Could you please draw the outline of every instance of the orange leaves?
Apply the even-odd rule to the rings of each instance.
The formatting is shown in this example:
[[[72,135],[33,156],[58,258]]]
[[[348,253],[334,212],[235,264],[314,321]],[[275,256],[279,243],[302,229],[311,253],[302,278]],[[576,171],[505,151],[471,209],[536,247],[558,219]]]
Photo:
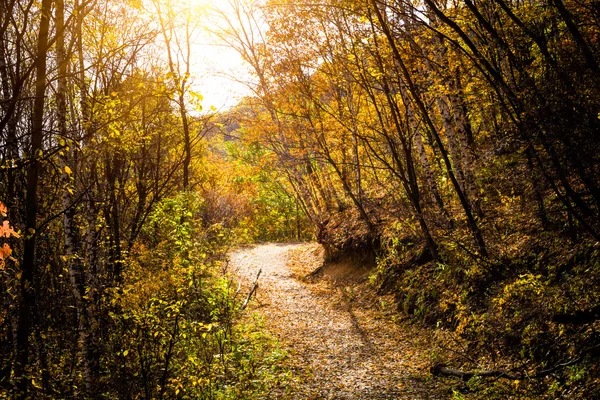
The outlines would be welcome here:
[[[10,238],[12,235],[12,237],[19,238],[20,236],[10,225],[8,220],[5,220],[0,227],[0,237]]]
[[[12,237],[19,238],[20,236],[10,225],[8,220],[4,220],[0,226],[0,237],[8,238]],[[12,254],[12,250],[7,243],[3,243],[0,247],[0,269],[3,269],[5,264],[5,260],[9,258]],[[0,201],[0,214],[2,217],[6,217],[8,211],[6,206]]]
[[[1,262],[8,258],[12,254],[12,250],[8,244],[6,243],[4,243],[0,248],[0,262]]]

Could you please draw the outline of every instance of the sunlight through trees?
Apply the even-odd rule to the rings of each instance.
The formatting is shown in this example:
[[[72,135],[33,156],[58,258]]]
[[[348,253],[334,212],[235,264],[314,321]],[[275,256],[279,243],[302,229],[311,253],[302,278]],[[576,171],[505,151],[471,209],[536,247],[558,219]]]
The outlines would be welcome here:
[[[365,254],[374,266],[369,282],[380,291],[395,294],[397,313],[427,325],[439,340],[440,348],[432,351],[431,362],[467,362],[471,369],[509,370],[517,384],[496,383],[474,395],[530,392],[548,397],[595,398],[598,394],[598,265],[600,233],[600,79],[600,13],[594,1],[430,0],[304,0],[201,0],[0,0],[0,351],[0,398],[262,398],[270,382],[285,385],[276,343],[270,335],[245,323],[239,309],[240,295],[226,257],[232,246],[260,241],[314,240],[324,246],[326,262]],[[213,82],[206,76],[214,69],[221,70]],[[479,379],[492,375],[454,375]],[[220,95],[206,99],[203,90]]]

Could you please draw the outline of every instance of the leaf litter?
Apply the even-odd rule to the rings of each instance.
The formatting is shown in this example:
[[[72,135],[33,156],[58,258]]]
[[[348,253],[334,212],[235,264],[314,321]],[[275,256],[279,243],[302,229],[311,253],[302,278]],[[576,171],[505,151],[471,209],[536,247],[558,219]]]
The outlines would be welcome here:
[[[448,399],[449,389],[443,382],[431,378],[428,369],[431,363],[427,353],[432,348],[430,336],[411,324],[394,322],[391,298],[386,309],[386,297],[377,296],[367,283],[367,274],[349,266],[330,273],[324,272],[318,280],[305,278],[322,263],[322,253],[317,244],[265,244],[235,251],[230,254],[230,263],[248,290],[258,271],[262,269],[258,289],[248,308],[264,316],[266,327],[287,349],[290,355],[287,366],[294,375],[286,394],[279,393],[272,398],[315,399],[345,399],[349,400],[370,399]]]

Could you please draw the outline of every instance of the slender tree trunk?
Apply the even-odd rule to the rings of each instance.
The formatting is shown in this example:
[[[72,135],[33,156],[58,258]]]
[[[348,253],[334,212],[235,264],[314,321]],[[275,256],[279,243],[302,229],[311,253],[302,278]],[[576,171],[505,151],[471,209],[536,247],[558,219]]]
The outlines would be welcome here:
[[[450,179],[458,196],[467,218],[467,222],[472,234],[479,252],[481,256],[487,257],[488,253],[480,230],[471,210],[469,203],[463,192],[455,175],[449,158],[442,141],[430,117],[426,107],[422,100],[398,49],[388,25],[381,12],[378,4],[376,0],[371,0],[372,5],[376,14],[381,27],[391,47],[394,58],[398,64],[408,89],[416,103],[426,126],[434,138],[438,146]],[[427,0],[428,4],[431,1]]]
[[[75,212],[71,193],[78,171],[78,167],[74,161],[73,154],[75,150],[69,141],[67,122],[67,85],[68,63],[65,47],[64,0],[56,0],[56,9],[57,38],[56,42],[58,71],[56,99],[58,133],[59,131],[59,143],[64,143],[65,148],[60,157],[62,192],[62,206],[65,211],[63,215],[64,239],[64,255],[67,261],[69,278],[77,315],[78,330],[79,334],[78,343],[79,363],[83,370],[84,394],[86,398],[95,398],[97,389],[95,377],[99,374],[96,364],[91,356],[91,350],[94,334],[91,330],[90,322],[90,308],[87,302],[85,294],[91,289],[85,273],[81,258],[77,251],[77,236],[74,221]]]
[[[46,84],[46,72],[48,45],[52,0],[43,0],[41,6],[41,18],[35,60],[36,68],[35,95],[32,119],[31,144],[29,152],[30,162],[27,173],[26,217],[23,261],[21,265],[20,291],[21,299],[19,310],[16,343],[17,341],[17,351],[14,375],[18,391],[16,395],[17,399],[26,399],[28,395],[28,387],[27,370],[30,360],[30,336],[32,328],[32,308],[35,303],[34,279],[36,272],[36,253],[38,198],[37,194],[39,177],[41,166],[40,154],[43,150],[42,146]]]
[[[408,132],[403,134],[400,121],[400,111],[397,103],[392,96],[390,90],[389,86],[386,82],[384,86],[388,102],[398,136],[402,144],[402,149],[404,153],[404,159],[406,164],[407,178],[404,183],[406,192],[409,197],[422,232],[425,238],[427,246],[434,260],[439,258],[438,247],[432,235],[424,214],[421,202],[420,190],[412,154],[412,144],[407,140]],[[408,123],[411,127],[416,136],[420,136],[418,129],[417,122],[413,112],[408,97],[401,83],[399,83],[401,93],[406,107]],[[400,158],[396,155],[396,164],[401,165]],[[393,154],[398,153],[394,151]]]
[[[107,184],[109,198],[106,210],[106,216],[107,222],[110,227],[111,249],[111,255],[110,260],[112,267],[112,276],[115,283],[120,283],[122,279],[122,273],[123,261],[121,247],[121,231],[119,203],[117,199],[117,175],[121,167],[121,154],[115,153],[111,155],[106,155],[105,164],[105,177]]]
[[[456,128],[454,124],[454,120],[451,115],[448,103],[448,96],[441,95],[436,98],[436,102],[441,115],[445,134],[452,159],[452,164],[455,169],[457,177],[468,201],[477,216],[481,218],[483,213],[479,206],[477,190],[475,186],[473,174],[470,162],[471,162],[465,154],[469,150],[465,148],[465,142]]]
[[[192,156],[192,147],[190,131],[190,122],[186,107],[186,102],[185,97],[187,89],[187,81],[190,74],[191,41],[189,28],[189,21],[186,22],[185,31],[186,37],[185,48],[181,52],[184,57],[185,66],[186,70],[183,77],[179,69],[180,65],[175,63],[172,46],[173,46],[172,38],[173,28],[167,29],[159,3],[155,2],[161,29],[165,43],[167,56],[168,60],[169,70],[175,82],[176,98],[176,102],[181,119],[184,138],[183,180],[183,191],[189,190],[190,170],[189,172]]]
[[[436,104],[441,116],[444,131],[458,180],[476,216],[482,219],[483,213],[480,204],[473,169],[475,159],[472,148],[474,141],[466,112],[466,107],[459,99],[460,94],[459,83],[459,71],[457,67],[454,77],[446,56],[447,50],[443,39],[434,34],[433,42],[434,56],[437,62],[441,66],[442,81],[448,92],[440,95],[436,95]],[[432,73],[434,70],[433,63],[428,62],[427,66]]]
[[[306,162],[308,175],[309,179],[312,184],[316,189],[316,193],[314,197],[315,202],[321,206],[326,210],[330,209],[331,203],[331,198],[329,194],[321,181],[320,177],[319,170],[314,168],[310,159],[308,159],[304,162]]]
[[[467,153],[468,160],[474,162],[477,158],[475,152],[475,140],[472,129],[471,123],[469,119],[468,110],[465,100],[465,95],[462,84],[460,68],[456,68],[455,71],[454,77],[451,77],[450,84],[450,88],[451,92],[448,96],[453,110],[455,125],[461,141]]]
[[[356,194],[358,199],[362,204],[363,198],[362,175],[362,169],[360,162],[358,132],[359,132],[356,117],[357,112],[354,105],[351,93],[351,89],[346,90],[349,94],[347,95],[348,99],[349,117],[351,120],[352,151],[355,178]],[[347,80],[350,77],[346,77]]]
[[[184,136],[184,151],[185,153],[183,163],[183,188],[185,192],[189,189],[190,171],[189,172],[192,157],[191,154],[191,141],[189,123],[187,112],[185,105],[185,100],[182,92],[179,98],[179,106],[180,114],[182,121],[183,130]]]
[[[17,163],[20,157],[19,154],[17,134],[17,119],[15,115],[15,110],[16,100],[12,97],[18,95],[14,90],[9,71],[9,67],[7,63],[9,59],[4,38],[0,35],[0,74],[1,88],[3,97],[2,106],[3,118],[7,119],[5,127],[5,136],[0,138],[5,140],[4,158],[3,162],[11,168],[6,170],[7,182],[7,196],[3,199],[9,211],[10,220],[18,221],[19,199],[21,197],[19,193],[16,170],[12,167]],[[9,15],[13,9],[7,9],[4,1],[0,1],[0,15]],[[2,33],[6,32],[8,25],[8,21],[2,21]],[[2,130],[0,126],[0,134],[2,134]],[[19,41],[20,37],[15,40]]]
[[[368,228],[371,233],[375,233],[375,227],[370,219],[364,206],[353,192],[351,187],[344,175],[343,172],[337,164],[331,155],[327,146],[322,146],[325,153],[324,155],[338,176],[339,179],[346,194],[352,201],[360,215],[362,220],[366,223]]]
[[[338,211],[342,210],[346,207],[332,181],[329,172],[324,164],[320,159],[319,162],[320,170],[323,171],[323,178],[325,182],[325,189],[329,192],[331,197],[333,197],[336,206]]]
[[[549,223],[546,210],[544,203],[544,198],[542,193],[539,187],[541,183],[533,163],[533,157],[530,148],[527,148],[525,152],[527,160],[527,165],[535,199],[537,207],[537,215],[539,219],[542,229],[547,230],[549,226]]]
[[[446,208],[441,197],[437,183],[433,174],[429,160],[426,153],[420,129],[417,129],[414,134],[416,147],[423,171],[426,182],[435,204],[444,221],[442,222],[450,229],[452,229],[454,225],[453,221]]]
[[[456,173],[456,175],[462,189],[465,190],[466,186],[466,180],[462,165],[462,156],[450,114],[450,110],[446,101],[446,96],[436,96],[436,103],[441,116],[444,133],[446,137],[450,154],[452,158],[452,164]]]

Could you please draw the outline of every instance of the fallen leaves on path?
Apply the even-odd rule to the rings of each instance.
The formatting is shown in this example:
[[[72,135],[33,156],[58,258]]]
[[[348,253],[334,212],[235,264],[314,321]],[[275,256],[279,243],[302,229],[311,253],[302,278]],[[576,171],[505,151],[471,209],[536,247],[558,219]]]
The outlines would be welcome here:
[[[299,279],[307,275],[319,265],[321,256],[315,244],[266,244],[233,252],[230,257],[232,265],[247,287],[262,268],[257,297],[251,301],[249,308],[264,315],[267,328],[290,350],[289,368],[295,373],[295,384],[290,389],[292,399],[439,399],[449,397],[446,389],[428,374],[427,339],[417,332],[417,328],[392,322],[376,299],[368,300],[365,295],[367,283],[352,282],[345,286],[343,282],[325,278],[312,283]]]

